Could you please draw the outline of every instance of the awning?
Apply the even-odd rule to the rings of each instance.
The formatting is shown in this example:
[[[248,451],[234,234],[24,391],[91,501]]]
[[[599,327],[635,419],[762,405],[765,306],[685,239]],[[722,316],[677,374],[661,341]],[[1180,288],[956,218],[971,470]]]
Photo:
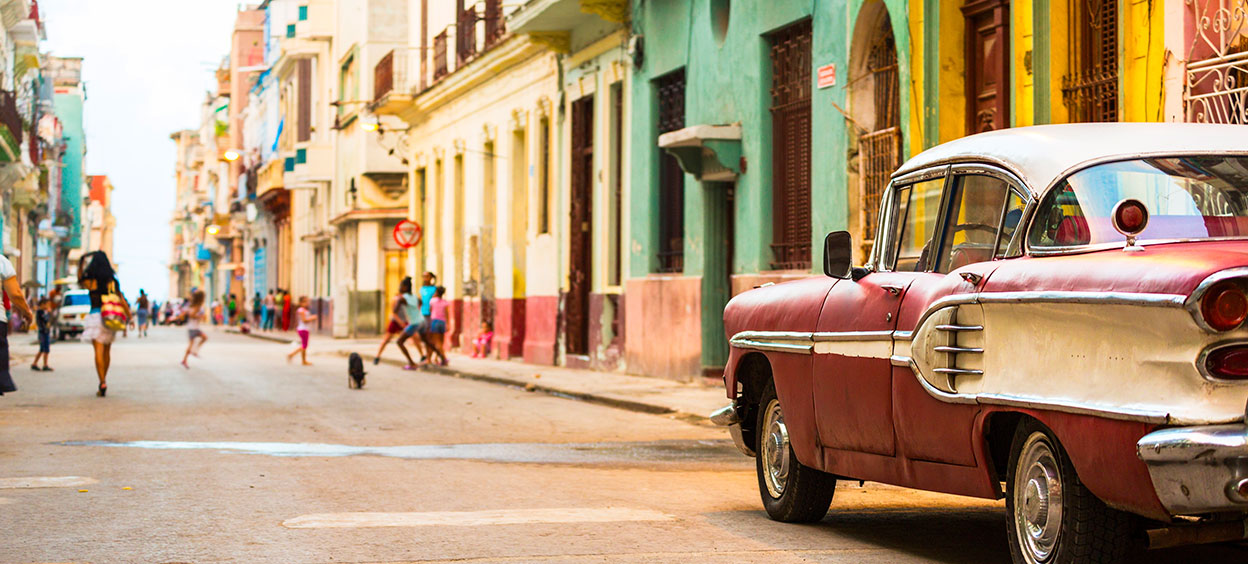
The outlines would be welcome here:
[[[697,125],[659,135],[658,145],[676,158],[684,171],[701,181],[722,182],[733,182],[742,171],[743,167],[740,124],[728,125]]]

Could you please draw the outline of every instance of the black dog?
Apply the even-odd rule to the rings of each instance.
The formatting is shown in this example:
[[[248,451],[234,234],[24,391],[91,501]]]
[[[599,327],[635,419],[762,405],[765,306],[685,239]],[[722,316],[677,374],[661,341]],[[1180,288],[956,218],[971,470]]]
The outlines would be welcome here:
[[[366,374],[362,357],[357,353],[352,352],[349,357],[348,382],[349,388],[361,389],[365,384],[365,376]]]

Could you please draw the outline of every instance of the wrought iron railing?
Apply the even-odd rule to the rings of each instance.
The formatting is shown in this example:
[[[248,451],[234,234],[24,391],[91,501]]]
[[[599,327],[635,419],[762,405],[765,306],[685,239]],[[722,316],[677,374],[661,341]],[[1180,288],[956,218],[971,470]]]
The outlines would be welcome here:
[[[448,31],[444,30],[433,38],[433,80],[437,80],[447,75],[449,71],[448,64]]]
[[[456,25],[456,53],[457,67],[464,65],[476,55],[477,51],[476,29],[477,15],[475,6],[469,6],[460,13]]]
[[[394,80],[395,68],[394,61],[395,51],[392,50],[380,59],[374,70],[374,101],[378,101],[394,89]]]
[[[1184,98],[1185,117],[1187,121],[1213,123],[1248,124],[1248,0],[1185,0],[1194,26],[1186,64]]]
[[[875,241],[876,234],[879,204],[891,175],[901,164],[901,131],[899,127],[892,127],[859,136],[860,196],[860,221],[864,243]]]
[[[484,17],[485,27],[485,36],[484,38],[485,48],[488,49],[502,40],[506,31],[501,0],[486,0]]]
[[[17,105],[17,98],[14,92],[4,90],[0,90],[0,123],[7,127],[15,142],[19,148],[23,140],[23,123]]]

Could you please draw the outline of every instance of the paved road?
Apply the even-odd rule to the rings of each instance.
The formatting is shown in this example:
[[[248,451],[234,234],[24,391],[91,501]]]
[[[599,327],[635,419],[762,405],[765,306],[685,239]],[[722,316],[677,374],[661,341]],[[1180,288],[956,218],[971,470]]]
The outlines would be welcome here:
[[[843,484],[830,517],[815,526],[774,524],[761,512],[751,460],[737,455],[721,431],[659,416],[640,414],[482,383],[375,366],[363,391],[347,390],[344,359],[327,353],[312,356],[313,368],[285,364],[286,346],[215,333],[189,371],[177,365],[184,342],[181,330],[163,329],[146,340],[128,339],[117,344],[108,398],[96,398],[88,347],[75,342],[54,347],[52,373],[32,373],[23,364],[14,369],[21,391],[0,398],[0,562],[301,562],[735,562],[1007,562],[1002,504],[872,485]],[[1148,562],[1245,562],[1248,552],[1232,546],[1150,554]],[[28,338],[17,337],[13,351],[20,356],[34,354]]]

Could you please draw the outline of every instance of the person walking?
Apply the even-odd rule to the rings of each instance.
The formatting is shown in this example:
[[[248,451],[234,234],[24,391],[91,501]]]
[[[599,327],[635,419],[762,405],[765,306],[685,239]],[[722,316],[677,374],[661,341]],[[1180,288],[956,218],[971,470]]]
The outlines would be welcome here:
[[[99,382],[96,395],[103,398],[107,392],[107,376],[111,363],[111,346],[115,339],[115,330],[105,325],[102,313],[105,297],[116,294],[127,318],[131,315],[129,304],[121,295],[113,267],[104,251],[95,251],[85,255],[80,259],[79,270],[79,285],[89,291],[90,303],[90,312],[85,320],[82,340],[91,342],[94,349],[96,370]]]
[[[427,344],[430,348],[429,355],[429,362],[438,362],[443,366],[449,365],[444,350],[444,342],[448,327],[447,323],[449,303],[444,297],[446,290],[444,286],[437,286],[429,307],[431,312],[428,333]],[[432,358],[436,354],[439,360]]]
[[[292,310],[291,297],[288,290],[284,289],[282,291],[281,327],[281,331],[289,331],[290,329],[291,316]]]
[[[384,338],[373,361],[374,366],[379,364],[381,356],[387,345],[394,339],[403,333],[409,323],[406,313],[406,301],[405,296],[412,292],[412,277],[405,277],[400,284],[398,294],[392,299],[390,309],[391,315]],[[405,350],[403,350],[409,365],[413,363]]]
[[[140,293],[136,301],[136,318],[138,337],[143,338],[147,336],[147,327],[149,322],[150,306],[150,301],[144,289],[140,289]]]
[[[0,254],[0,284],[5,295],[9,297],[10,304],[19,314],[19,319],[23,321],[28,325],[34,321],[34,315],[26,301],[14,267],[10,261],[4,255]],[[9,315],[9,308],[0,303],[0,395],[18,390],[10,375],[10,360],[8,338],[10,321],[14,321]]]
[[[275,303],[274,290],[270,289],[265,297],[263,306],[264,308],[262,324],[264,330],[272,330],[275,317]]]
[[[252,300],[252,307],[251,311],[252,317],[252,321],[256,328],[258,330],[262,328],[262,315],[263,301],[260,292],[256,291]]]
[[[311,315],[308,310],[309,301],[307,296],[301,296],[297,304],[298,307],[295,313],[298,324],[296,329],[299,339],[300,347],[290,352],[287,357],[288,363],[297,354],[301,354],[302,366],[308,366],[312,365],[307,360],[307,350],[309,343],[310,335],[310,331],[307,323],[317,319],[317,315]]]
[[[231,327],[236,325],[238,318],[238,307],[236,295],[232,293],[227,295],[226,300],[227,321],[226,325]]]
[[[45,297],[39,302],[37,311],[35,313],[35,323],[38,334],[39,350],[32,362],[31,369],[35,371],[54,371],[48,365],[48,359],[51,343],[51,328],[53,320],[53,309],[51,299]],[[38,366],[40,360],[44,361],[42,367]]]
[[[192,293],[190,301],[184,308],[180,317],[186,324],[188,335],[188,345],[181,363],[183,367],[189,369],[188,358],[193,355],[198,357],[198,352],[208,338],[200,328],[200,319],[202,318],[205,295],[203,291],[197,290]]]

